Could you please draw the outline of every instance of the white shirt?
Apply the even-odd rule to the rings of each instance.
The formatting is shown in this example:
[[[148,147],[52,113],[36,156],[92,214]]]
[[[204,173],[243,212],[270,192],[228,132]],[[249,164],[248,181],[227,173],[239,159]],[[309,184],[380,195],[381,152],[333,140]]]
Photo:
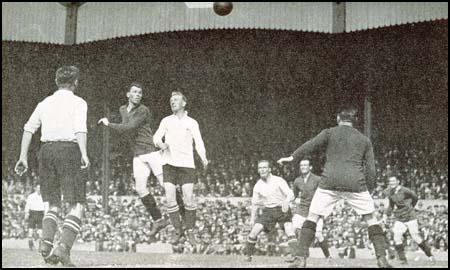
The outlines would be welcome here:
[[[25,212],[28,212],[29,210],[36,211],[44,211],[44,203],[41,195],[40,195],[35,192],[28,196],[25,207]]]
[[[174,114],[166,117],[162,120],[158,129],[153,136],[153,140],[155,144],[162,142],[162,138],[165,137],[165,142],[170,147],[163,151],[163,158],[166,163],[176,167],[195,168],[193,152],[193,142],[195,142],[195,149],[202,160],[206,160],[206,152],[197,121],[187,115],[186,111],[184,116],[180,118]]]
[[[30,118],[24,127],[24,130],[34,134],[42,124],[41,137],[41,142],[52,141],[71,141],[76,142],[76,138],[75,133],[81,132],[83,133],[87,133],[87,127],[86,123],[87,117],[87,103],[81,98],[75,95],[72,91],[62,89],[56,91],[54,94],[46,98],[38,104]]]
[[[272,208],[277,206],[281,206],[283,202],[287,201],[292,201],[294,198],[294,194],[285,180],[281,177],[270,174],[266,182],[260,178],[255,185],[253,190],[252,203],[254,205],[261,205],[265,207]]]

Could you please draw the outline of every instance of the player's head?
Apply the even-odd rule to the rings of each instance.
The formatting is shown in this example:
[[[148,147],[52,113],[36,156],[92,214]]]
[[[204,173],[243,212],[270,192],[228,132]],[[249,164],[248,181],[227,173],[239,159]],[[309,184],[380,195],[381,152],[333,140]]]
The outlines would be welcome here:
[[[258,162],[258,172],[260,176],[263,180],[267,179],[271,172],[270,162],[267,160],[261,160],[259,161]]]
[[[302,175],[306,175],[307,174],[311,171],[312,167],[311,165],[310,158],[306,157],[304,158],[302,158],[299,164],[300,168],[300,172]]]
[[[64,89],[75,90],[75,89],[78,84],[79,70],[77,67],[73,66],[63,66],[56,71],[55,82],[59,89],[64,88]]]
[[[392,175],[388,177],[388,183],[390,188],[396,188],[400,183],[397,177],[398,176]]]
[[[140,83],[134,82],[133,82],[130,87],[130,88],[126,94],[129,101],[131,103],[136,105],[140,103],[142,98],[142,86]]]
[[[187,103],[187,99],[186,98],[182,93],[178,91],[175,91],[171,93],[170,104],[171,108],[174,113],[184,110]]]
[[[337,115],[337,123],[339,124],[343,123],[347,123],[356,124],[354,123],[358,120],[357,117],[357,110],[355,107],[351,106],[343,106]]]

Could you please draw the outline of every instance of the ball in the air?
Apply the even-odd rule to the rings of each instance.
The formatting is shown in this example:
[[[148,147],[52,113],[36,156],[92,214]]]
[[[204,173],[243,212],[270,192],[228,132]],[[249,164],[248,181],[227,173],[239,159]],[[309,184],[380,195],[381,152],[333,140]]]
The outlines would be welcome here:
[[[220,16],[225,16],[231,13],[233,6],[232,2],[214,2],[213,7],[215,13]]]

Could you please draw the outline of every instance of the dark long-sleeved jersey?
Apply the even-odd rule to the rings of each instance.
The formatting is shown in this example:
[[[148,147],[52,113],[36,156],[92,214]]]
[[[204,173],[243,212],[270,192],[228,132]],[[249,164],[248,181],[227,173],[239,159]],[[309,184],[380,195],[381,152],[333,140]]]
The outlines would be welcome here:
[[[119,124],[115,123],[110,123],[109,126],[111,129],[121,132],[126,132],[130,133],[134,141],[133,148],[134,155],[136,156],[153,152],[157,150],[153,143],[153,132],[151,128],[151,124],[152,118],[150,111],[145,105],[140,104],[132,109],[129,113],[127,110],[127,105],[121,106],[119,110],[122,118],[122,123]]]
[[[405,187],[401,187],[394,189],[389,189],[388,194],[389,205],[387,209],[387,214],[389,215],[393,212],[395,218],[399,221],[403,222],[407,222],[411,220],[417,219],[416,212],[414,208],[417,203],[418,199],[417,195],[409,189]]]
[[[296,178],[293,185],[294,194],[295,198],[300,197],[300,203],[297,207],[296,213],[297,213],[304,217],[308,217],[309,210],[311,203],[313,197],[319,185],[321,178],[313,173],[310,173],[305,182],[305,178],[301,177]],[[300,191],[300,196],[298,195]]]
[[[372,145],[369,139],[355,128],[349,126],[341,125],[336,127],[325,129],[315,137],[298,148],[292,155],[295,160],[322,149],[326,151],[326,161],[319,186],[321,189],[351,192],[362,192],[368,190],[368,184],[373,188],[375,181],[375,168],[374,155]]]

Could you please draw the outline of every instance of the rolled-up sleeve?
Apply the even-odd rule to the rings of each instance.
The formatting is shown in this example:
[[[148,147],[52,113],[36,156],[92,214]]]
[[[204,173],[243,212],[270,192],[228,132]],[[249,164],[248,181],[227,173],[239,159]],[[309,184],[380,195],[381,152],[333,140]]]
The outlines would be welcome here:
[[[84,100],[80,100],[75,110],[74,117],[74,132],[77,133],[87,133],[87,109],[87,104]]]
[[[36,107],[34,111],[30,117],[28,121],[24,126],[24,130],[33,134],[38,130],[41,125],[41,121],[42,105],[43,107],[42,103],[39,103]]]

